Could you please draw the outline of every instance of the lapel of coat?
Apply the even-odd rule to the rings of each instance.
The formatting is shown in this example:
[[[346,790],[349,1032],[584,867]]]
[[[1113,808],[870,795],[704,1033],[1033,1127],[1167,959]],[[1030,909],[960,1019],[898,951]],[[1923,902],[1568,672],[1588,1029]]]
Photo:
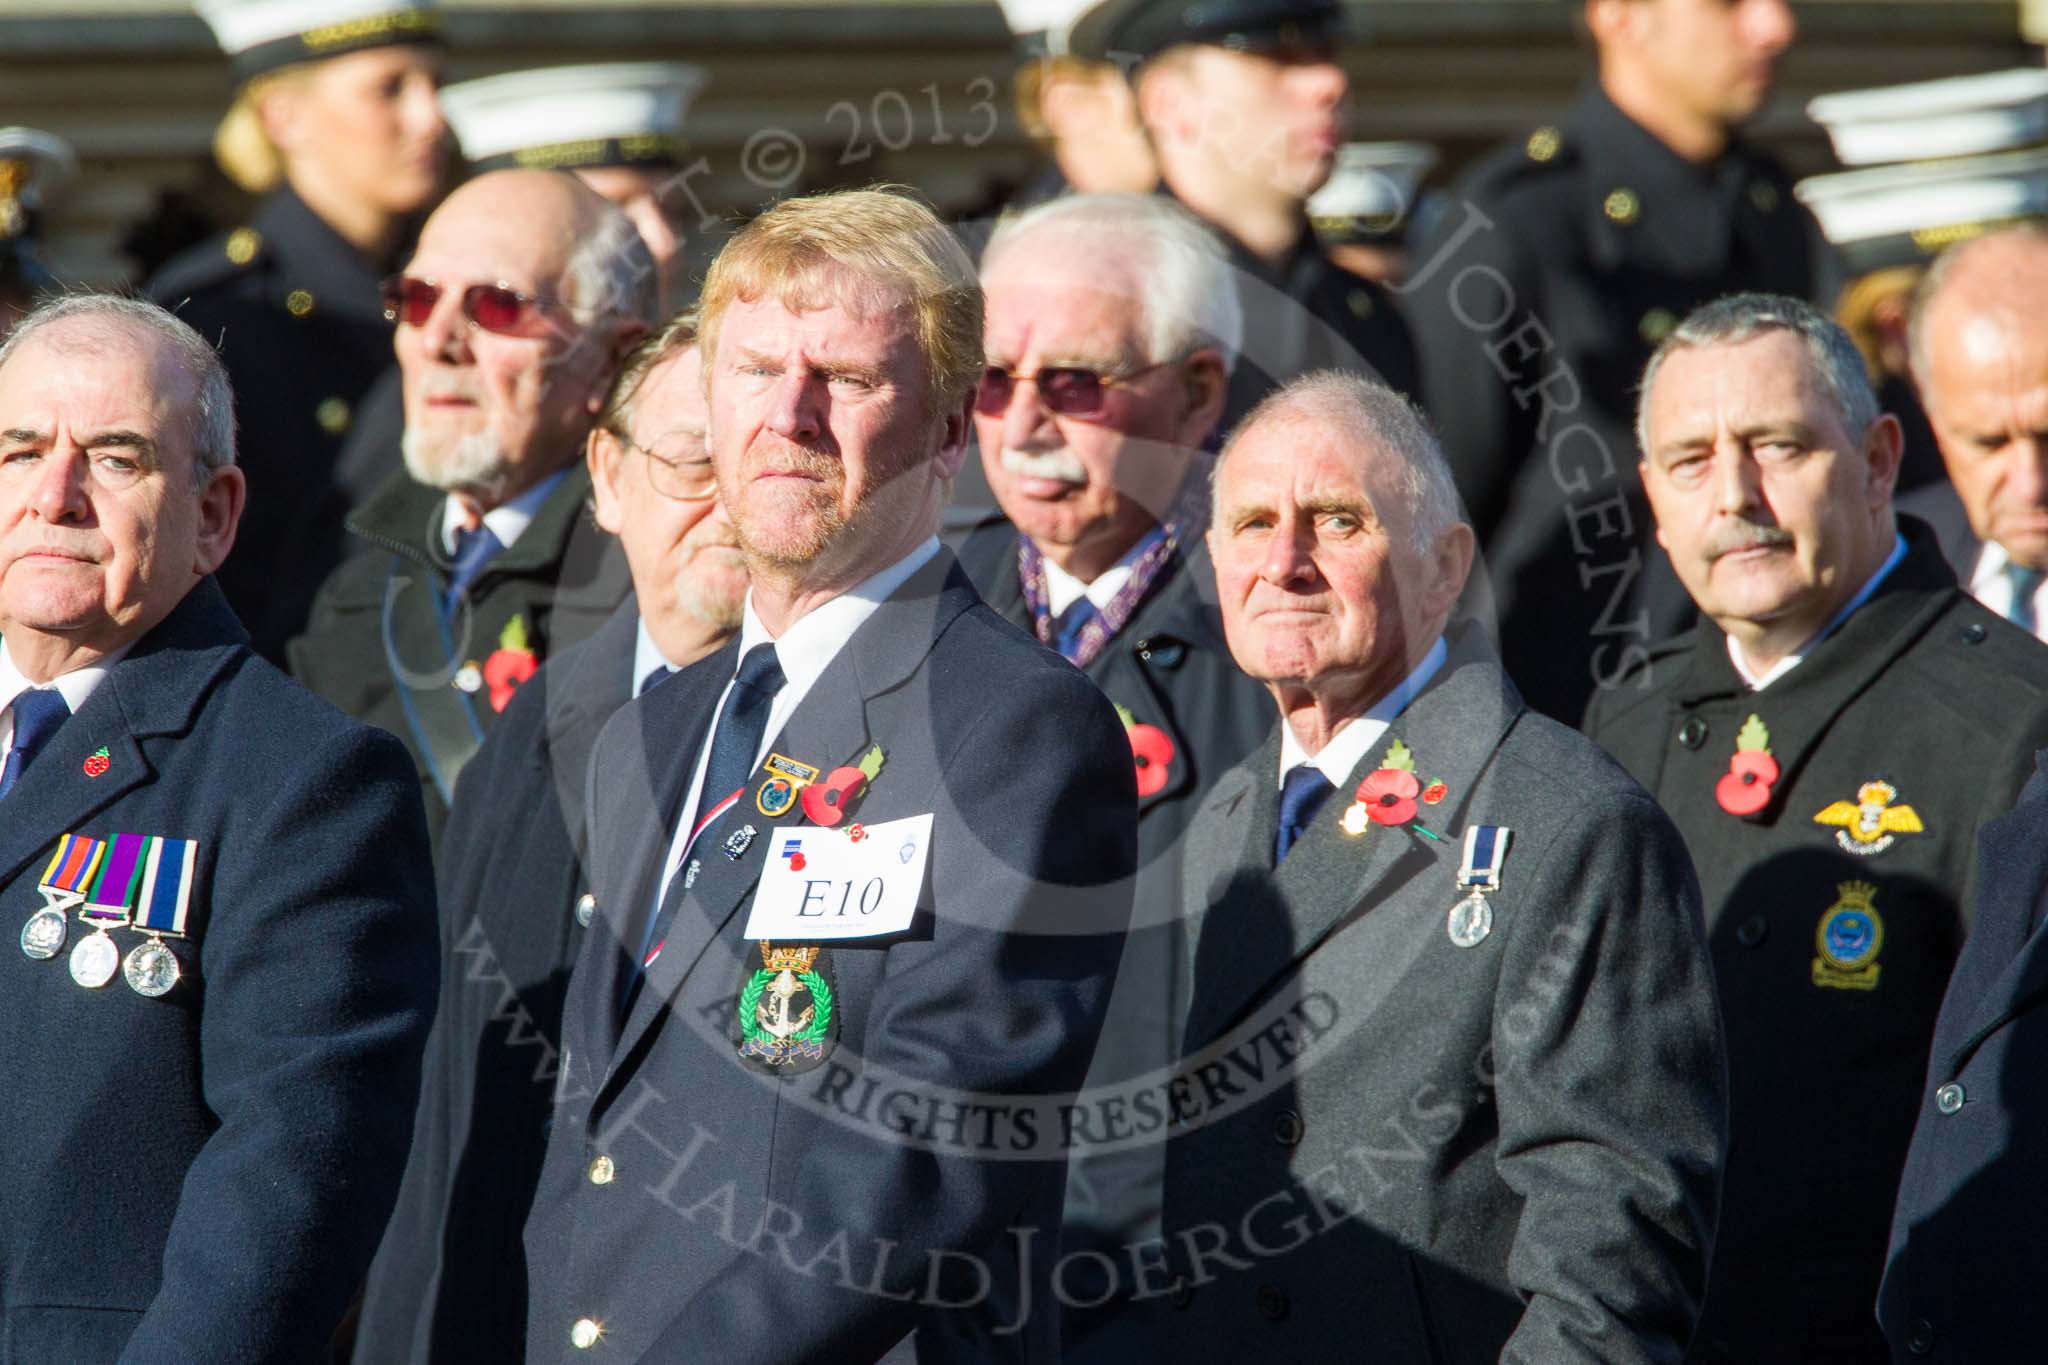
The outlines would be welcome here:
[[[2048,898],[2048,767],[2042,767],[2013,811],[1984,825],[1978,834],[1978,902],[1971,935],[2009,934],[2016,943],[2012,948],[1999,947],[2003,964],[1988,989],[1970,1005],[1963,1034],[1950,1059],[1947,1075],[1955,1075],[1987,1037],[2048,995],[2048,931],[2044,931],[2041,913]]]
[[[0,885],[10,882],[66,832],[80,832],[87,821],[156,776],[139,742],[147,738],[191,732],[207,693],[238,656],[246,636],[210,577],[199,582],[173,612],[116,664],[79,713],[63,724],[0,808]],[[108,749],[108,768],[100,777],[87,776],[82,765],[101,747]],[[97,838],[117,831],[95,830]]]
[[[857,760],[872,742],[866,706],[871,699],[896,688],[919,667],[951,620],[980,600],[949,552],[941,550],[863,623],[791,715],[768,749],[820,768],[822,774]],[[704,830],[695,847],[702,871],[681,902],[656,959],[620,1033],[607,1086],[616,1078],[619,1062],[631,1054],[714,941],[751,895],[769,851],[771,821],[758,812],[752,798],[762,776],[757,768],[739,802]],[[757,831],[739,857],[728,857],[723,848],[729,835],[750,825]],[[667,830],[656,841],[665,847]],[[878,781],[889,779],[886,766]]]
[[[1185,1036],[1191,1049],[1210,1043],[1292,967],[1358,914],[1367,913],[1406,891],[1441,901],[1446,912],[1457,897],[1454,886],[1469,798],[1506,732],[1525,709],[1476,630],[1456,641],[1436,678],[1389,727],[1352,774],[1354,783],[1381,766],[1397,737],[1413,751],[1421,783],[1442,779],[1450,790],[1441,805],[1419,805],[1415,821],[1441,836],[1434,841],[1405,827],[1372,825],[1359,837],[1343,833],[1340,821],[1354,794],[1343,789],[1332,796],[1277,870],[1265,873],[1269,896],[1216,904],[1206,913],[1194,951],[1196,984]],[[1240,867],[1269,869],[1277,814],[1277,772],[1261,771]],[[1373,982],[1356,983],[1359,996],[1377,994],[1403,973],[1428,940],[1419,937],[1402,955],[1378,965]],[[1278,735],[1251,762],[1277,768]]]

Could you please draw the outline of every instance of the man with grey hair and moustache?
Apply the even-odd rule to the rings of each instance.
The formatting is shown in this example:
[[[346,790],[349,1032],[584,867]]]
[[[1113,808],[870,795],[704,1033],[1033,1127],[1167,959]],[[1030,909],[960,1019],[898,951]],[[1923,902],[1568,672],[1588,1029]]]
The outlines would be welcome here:
[[[289,657],[294,675],[344,710],[398,734],[414,754],[437,838],[461,770],[518,687],[550,653],[594,631],[626,593],[626,571],[612,539],[589,533],[584,511],[591,487],[579,457],[618,364],[653,321],[657,277],[645,244],[624,214],[570,175],[554,171],[508,170],[482,175],[451,195],[427,222],[411,264],[385,285],[405,397],[404,471],[348,519],[348,529],[366,545],[330,577]]]
[[[1651,1362],[1681,1357],[1703,1294],[1723,1157],[1726,1090],[1696,883],[1679,834],[1642,789],[1588,741],[1527,708],[1476,626],[1448,627],[1475,551],[1439,444],[1413,405],[1381,383],[1325,371],[1291,384],[1257,407],[1217,460],[1210,542],[1231,653],[1269,691],[1282,722],[1259,750],[1216,782],[1190,828],[1183,898],[1193,949],[1192,988],[1167,1166],[1164,1244],[1132,1251],[1140,1298],[1159,1323],[1161,1348],[1142,1358],[1224,1362],[1242,1359],[1249,1341],[1277,1360],[1371,1357],[1384,1362]]]
[[[1704,619],[1590,707],[1585,729],[1649,787],[1683,832],[1702,877],[1709,934],[1729,1041],[1732,1128],[1727,1193],[1695,1360],[1765,1365],[1890,1359],[1873,1316],[1892,1205],[1923,1088],[1934,1024],[1973,904],[1976,828],[2010,810],[2048,736],[2048,651],[1961,591],[1928,526],[1891,505],[1903,441],[1898,421],[1880,411],[1858,352],[1839,326],[1811,306],[1783,296],[1742,294],[1702,307],[1683,321],[1647,363],[1639,412],[1640,470],[1661,543]]]
[[[1003,513],[969,535],[961,563],[992,608],[1085,671],[1126,719],[1139,786],[1139,874],[1133,919],[1108,1018],[1075,1123],[1064,1234],[1067,1252],[1084,1245],[1118,1246],[1156,1233],[1163,1148],[1158,1142],[1127,1145],[1116,1110],[1124,1086],[1170,1065],[1178,1038],[1178,879],[1182,837],[1194,808],[1214,778],[1255,748],[1274,724],[1264,690],[1238,671],[1224,642],[1207,548],[1209,443],[1221,414],[1242,328],[1232,269],[1214,235],[1186,210],[1164,197],[1098,193],[1057,199],[1003,223],[983,254],[986,368],[975,395],[975,423],[984,469]],[[1084,1350],[1087,1314],[1076,1314],[1067,1340],[1069,1358]]]
[[[584,783],[590,750],[604,724],[620,708],[713,651],[739,629],[748,579],[732,526],[717,498],[707,440],[707,407],[694,313],[683,313],[643,340],[625,359],[586,445],[596,520],[621,541],[635,590],[596,634],[552,658],[521,688],[462,777],[441,851],[442,1005],[426,1054],[420,1111],[406,1178],[370,1280],[354,1354],[365,1365],[445,1365],[515,1361],[523,1355],[526,1270],[520,1235],[544,1154],[569,973],[595,918],[583,835]]]

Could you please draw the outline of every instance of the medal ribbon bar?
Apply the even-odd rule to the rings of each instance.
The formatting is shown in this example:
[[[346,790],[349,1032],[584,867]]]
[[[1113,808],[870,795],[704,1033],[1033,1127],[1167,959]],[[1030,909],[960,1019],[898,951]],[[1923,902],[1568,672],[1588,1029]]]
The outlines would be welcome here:
[[[165,934],[175,937],[184,937],[196,864],[196,841],[166,837],[153,840],[143,880],[142,896],[136,912],[136,927],[153,934]]]
[[[82,899],[100,868],[108,846],[104,841],[79,834],[65,833],[60,839],[54,853],[41,878],[39,888],[52,903],[60,899],[75,902]]]
[[[1500,870],[1504,862],[1511,834],[1509,827],[1470,826],[1465,833],[1462,862],[1456,883],[1458,890],[1496,891],[1500,884]]]
[[[80,913],[81,918],[95,923],[124,924],[130,920],[129,911],[140,875],[144,858],[155,841],[145,836],[117,832],[108,845],[108,851],[92,888]]]

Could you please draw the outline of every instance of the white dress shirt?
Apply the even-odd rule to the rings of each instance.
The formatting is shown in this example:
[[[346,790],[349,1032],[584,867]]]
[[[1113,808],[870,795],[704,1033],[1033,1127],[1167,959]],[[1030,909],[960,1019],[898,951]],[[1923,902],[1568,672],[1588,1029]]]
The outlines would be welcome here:
[[[910,577],[939,553],[939,541],[931,536],[901,560],[817,607],[787,627],[779,637],[771,636],[754,611],[751,588],[745,603],[737,660],[743,660],[756,645],[772,642],[785,680],[772,703],[754,764],[757,768],[788,719],[858,629]],[[694,771],[674,828],[654,906],[656,915],[688,847],[696,821],[713,737],[707,733],[696,758]],[[712,715],[720,713],[733,682],[727,681]]]
[[[658,667],[678,672],[683,666],[670,661],[662,652],[651,636],[643,616],[638,621],[636,627],[636,642],[631,676],[628,680],[629,696],[636,697],[640,694],[644,680]]]
[[[1986,542],[1983,546],[1974,572],[1966,586],[1969,594],[1987,608],[2010,620],[2012,615],[2014,585],[2007,572],[2010,558],[2004,547],[1996,542]],[[2048,641],[2048,578],[2035,589],[2033,601],[2036,638]]]
[[[1284,719],[1281,724],[1281,758],[1276,783],[1284,789],[1286,774],[1301,763],[1313,764],[1341,792],[1357,766],[1408,704],[1428,685],[1445,661],[1448,649],[1441,635],[1406,678],[1364,714],[1341,727],[1316,755],[1309,755]]]
[[[1895,544],[1887,558],[1853,598],[1814,635],[1796,651],[1782,658],[1771,668],[1760,675],[1750,669],[1740,646],[1733,635],[1725,637],[1732,665],[1739,676],[1752,691],[1761,691],[1796,667],[1811,651],[1832,634],[1873,595],[1882,582],[1905,556],[1908,547],[1902,535],[1895,535]]]
[[[73,670],[43,685],[59,692],[74,715],[80,711],[111,669],[129,650],[125,646],[110,653],[97,663]],[[0,756],[12,749],[14,728],[13,703],[18,694],[38,686],[30,682],[14,663],[4,640],[0,640]]]
[[[511,500],[484,513],[481,524],[493,532],[503,548],[509,549],[530,524],[540,508],[569,471],[565,468]],[[457,550],[457,532],[467,527],[467,516],[461,504],[451,496],[443,502],[441,539],[444,551],[452,558]]]
[[[1098,611],[1104,609],[1131,577],[1136,559],[1150,542],[1148,536],[1141,538],[1122,558],[1091,581],[1085,583],[1047,558],[1042,558],[1050,617],[1056,620],[1072,605],[1085,596]]]

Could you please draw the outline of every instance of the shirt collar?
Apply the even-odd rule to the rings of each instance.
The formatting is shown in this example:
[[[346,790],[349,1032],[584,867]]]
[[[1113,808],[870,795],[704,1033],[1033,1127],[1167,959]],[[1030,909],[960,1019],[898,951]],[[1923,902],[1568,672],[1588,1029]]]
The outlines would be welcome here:
[[[107,676],[110,669],[128,653],[129,645],[113,651],[94,664],[73,670],[44,685],[58,691],[73,714],[78,713]],[[0,639],[0,710],[10,709],[17,695],[38,686],[26,678],[12,660],[5,641]],[[12,721],[10,716],[6,727],[7,739],[11,743]]]
[[[1790,671],[1864,605],[1907,553],[1907,543],[1903,535],[1895,532],[1895,544],[1886,559],[1852,599],[1842,608],[1812,637],[1796,651],[1780,659],[1771,669],[1759,676],[1750,670],[1739,644],[1733,635],[1727,635],[1726,642],[1731,662],[1738,676],[1754,691],[1761,691]]]
[[[1428,685],[1447,659],[1447,646],[1441,634],[1410,674],[1362,715],[1343,725],[1317,755],[1309,755],[1286,722],[1281,723],[1281,760],[1277,781],[1283,786],[1286,774],[1297,765],[1310,762],[1337,788],[1343,789],[1358,764],[1410,702]]]
[[[629,695],[636,696],[640,694],[644,680],[658,667],[677,671],[682,667],[667,658],[653,639],[643,616],[636,619],[636,639],[631,674],[628,680]]]
[[[566,466],[513,499],[484,513],[481,522],[496,535],[501,547],[509,549],[530,524],[542,506],[568,472]],[[457,551],[457,532],[464,527],[465,520],[460,504],[451,496],[443,502],[441,533],[442,548],[452,557]]]
[[[745,602],[738,657],[742,660],[755,645],[772,642],[785,682],[777,699],[800,700],[857,630],[889,596],[940,551],[938,538],[932,535],[903,558],[848,590],[815,608],[783,630],[781,636],[771,636],[755,612],[750,588]]]
[[[1166,532],[1164,527],[1156,527],[1142,537],[1116,562],[1091,581],[1084,582],[1041,555],[1041,562],[1045,576],[1048,612],[1055,620],[1084,596],[1099,610],[1106,607],[1129,580],[1139,557]]]

